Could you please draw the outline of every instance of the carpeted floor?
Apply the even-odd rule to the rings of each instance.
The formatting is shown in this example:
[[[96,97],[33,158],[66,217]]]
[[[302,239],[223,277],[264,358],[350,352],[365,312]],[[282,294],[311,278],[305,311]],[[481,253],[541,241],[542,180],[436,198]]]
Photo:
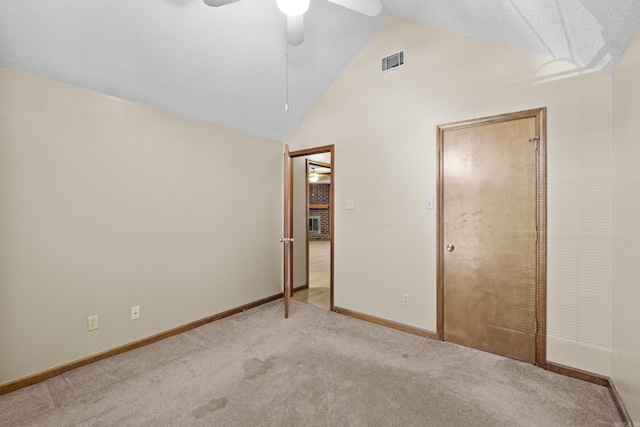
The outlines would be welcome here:
[[[622,426],[614,404],[606,388],[554,374],[531,365],[448,343],[430,340],[354,319],[293,300],[290,320],[283,319],[282,301],[276,301],[137,350],[122,354],[67,373],[39,384],[0,397],[0,426],[581,426]]]

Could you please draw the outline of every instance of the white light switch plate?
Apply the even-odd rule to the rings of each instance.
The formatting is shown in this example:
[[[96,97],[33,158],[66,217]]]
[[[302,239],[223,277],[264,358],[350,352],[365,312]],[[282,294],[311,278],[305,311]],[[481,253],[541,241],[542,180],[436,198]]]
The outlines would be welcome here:
[[[427,197],[426,202],[426,207],[429,211],[430,210],[434,209],[434,198],[432,197]]]

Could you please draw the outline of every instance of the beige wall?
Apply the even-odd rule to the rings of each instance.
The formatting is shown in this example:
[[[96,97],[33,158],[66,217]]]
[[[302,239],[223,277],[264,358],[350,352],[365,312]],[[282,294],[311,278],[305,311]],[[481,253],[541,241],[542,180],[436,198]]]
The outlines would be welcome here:
[[[155,334],[281,291],[281,172],[282,143],[4,68],[0,70],[0,384]],[[99,330],[87,332],[87,316],[99,314]],[[141,305],[141,320],[130,321],[130,306]]]
[[[640,233],[640,121],[640,52],[640,32],[638,32],[626,49],[613,74],[614,150],[613,162],[614,170],[614,236],[613,243],[614,264],[613,287],[613,344],[612,377],[632,418],[636,423],[640,423],[640,334],[638,330],[640,323]]]
[[[548,228],[548,360],[606,375],[610,375],[611,308],[611,76],[607,73],[578,69],[569,63],[392,16],[330,87],[286,142],[294,149],[335,143],[335,160],[339,173],[336,180],[335,305],[433,331],[436,327],[436,211],[425,209],[425,199],[436,194],[436,125],[445,123],[544,106],[548,107]],[[380,58],[406,48],[406,67],[380,74]],[[355,210],[344,210],[344,199],[354,199]],[[410,293],[411,305],[402,306],[401,293]]]

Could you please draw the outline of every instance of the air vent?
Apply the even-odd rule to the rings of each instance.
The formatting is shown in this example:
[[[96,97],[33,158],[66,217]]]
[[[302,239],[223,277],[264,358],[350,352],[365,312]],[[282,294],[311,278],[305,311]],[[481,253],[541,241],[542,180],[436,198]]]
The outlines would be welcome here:
[[[381,63],[382,66],[380,71],[384,72],[403,66],[405,63],[405,50],[392,54],[386,57],[382,58]]]

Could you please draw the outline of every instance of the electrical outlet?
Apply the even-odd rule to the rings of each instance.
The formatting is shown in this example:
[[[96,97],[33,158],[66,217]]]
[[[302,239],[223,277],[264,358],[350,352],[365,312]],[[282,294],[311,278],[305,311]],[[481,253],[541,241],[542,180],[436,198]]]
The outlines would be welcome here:
[[[93,330],[98,329],[98,315],[94,315],[89,317],[88,318],[88,331],[92,331]]]
[[[131,307],[131,320],[139,319],[140,317],[140,306],[135,306]]]
[[[402,294],[402,303],[405,305],[409,305],[409,294],[405,293],[406,294]]]

